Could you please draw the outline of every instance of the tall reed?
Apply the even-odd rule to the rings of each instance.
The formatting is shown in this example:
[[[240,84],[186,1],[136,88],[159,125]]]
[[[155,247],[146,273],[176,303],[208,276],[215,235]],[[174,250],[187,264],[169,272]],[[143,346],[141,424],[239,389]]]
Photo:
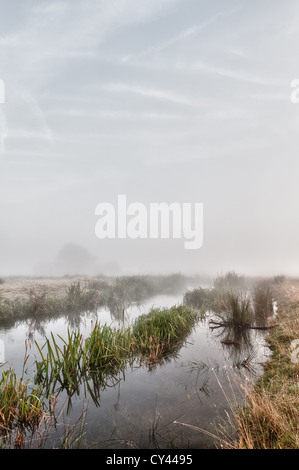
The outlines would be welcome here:
[[[77,391],[82,382],[86,383],[94,372],[102,373],[108,375],[112,375],[119,370],[128,358],[132,347],[131,335],[129,330],[117,330],[109,326],[105,325],[96,324],[93,330],[88,338],[83,338],[79,331],[72,331],[68,330],[67,339],[63,339],[59,334],[57,340],[51,332],[51,342],[48,338],[42,347],[37,344],[41,359],[36,364],[37,369],[36,376],[37,383],[44,383],[47,388],[48,393],[55,390],[58,383],[61,389],[66,389],[70,396]]]
[[[264,281],[265,282],[260,282],[255,285],[253,292],[253,300],[255,315],[255,320],[258,325],[265,325],[268,319],[274,312],[273,304],[274,302],[272,289],[269,283]]]
[[[254,319],[254,311],[253,311],[250,297],[243,295],[237,294],[232,292],[228,292],[223,300],[223,308],[222,312],[217,315],[223,320],[226,325],[236,327],[245,327],[251,325]]]

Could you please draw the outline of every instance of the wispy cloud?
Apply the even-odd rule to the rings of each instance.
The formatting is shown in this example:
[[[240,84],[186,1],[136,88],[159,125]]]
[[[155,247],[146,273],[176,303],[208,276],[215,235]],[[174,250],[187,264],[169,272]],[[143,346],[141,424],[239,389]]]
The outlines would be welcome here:
[[[96,59],[99,54],[98,48],[117,31],[132,24],[144,21],[149,18],[179,2],[179,0],[142,0],[103,0],[99,3],[92,0],[80,0],[71,3],[63,1],[46,2],[45,4],[24,6],[24,20],[17,31],[0,34],[0,59],[5,59],[7,76],[13,77],[15,81],[34,76],[34,82],[43,83],[56,74],[58,69],[65,66],[67,58],[71,59],[90,58]]]
[[[75,109],[55,108],[47,112],[48,116],[49,115],[63,116],[83,118],[84,119],[89,118],[93,118],[119,120],[132,120],[137,119],[160,120],[178,120],[186,118],[181,114],[168,113],[156,112],[138,112],[118,110],[116,111],[108,110],[96,111],[94,112],[89,110]]]
[[[192,25],[185,29],[179,32],[175,35],[171,37],[167,40],[153,45],[139,52],[135,53],[130,53],[125,56],[121,58],[121,63],[126,63],[135,65],[139,63],[141,59],[155,54],[164,51],[177,44],[186,40],[194,37],[202,32],[210,26],[222,19],[231,15],[240,9],[240,7],[235,7],[231,9],[226,11],[221,11],[215,14],[203,21],[199,24]]]
[[[130,54],[124,56],[121,60],[122,63],[127,63],[133,60],[135,61],[142,58],[154,53],[162,51],[175,44],[181,41],[194,35],[202,29],[205,25],[199,25],[190,27],[173,37],[168,40],[152,46],[138,53]]]
[[[28,109],[32,116],[36,121],[36,125],[39,130],[38,134],[43,136],[49,140],[53,137],[53,132],[48,123],[45,112],[42,109],[37,99],[27,90],[19,89],[17,93],[20,99]]]
[[[216,65],[213,65],[206,62],[200,62],[198,61],[194,64],[179,62],[176,63],[176,68],[181,69],[187,71],[187,70],[195,72],[200,71],[206,72],[235,80],[248,82],[252,84],[256,84],[266,86],[275,85],[279,85],[281,82],[272,76],[266,76],[256,75],[251,72],[239,70],[235,68],[227,68]]]
[[[153,98],[158,100],[167,101],[178,104],[183,105],[194,107],[199,107],[192,98],[187,97],[178,93],[171,92],[167,90],[144,87],[139,85],[134,85],[122,83],[108,83],[99,86],[100,89],[106,91],[118,93],[130,93],[142,96],[149,98]]]
[[[10,112],[7,124],[10,131],[9,139],[18,138],[22,135],[29,139],[42,137],[50,141],[54,139],[53,130],[49,124],[41,102],[43,91],[50,94],[52,90],[52,84],[69,65],[88,59],[96,62],[99,57],[99,47],[109,38],[122,28],[135,23],[141,22],[156,15],[179,2],[179,0],[142,0],[103,0],[99,3],[92,0],[79,0],[71,3],[64,1],[45,2],[38,4],[29,2],[24,6],[23,21],[17,29],[4,31],[0,37],[0,61],[4,63],[5,78],[10,88],[10,95],[13,99],[8,100],[7,107]],[[102,118],[115,119],[134,119],[134,112],[116,111],[108,110],[102,113]],[[145,111],[141,117],[145,119],[177,119],[178,117],[165,116],[168,113],[149,113]],[[7,133],[6,116],[2,115],[1,134],[0,138],[3,146]],[[24,127],[23,131],[19,130],[23,122]],[[20,111],[17,116],[16,108]]]

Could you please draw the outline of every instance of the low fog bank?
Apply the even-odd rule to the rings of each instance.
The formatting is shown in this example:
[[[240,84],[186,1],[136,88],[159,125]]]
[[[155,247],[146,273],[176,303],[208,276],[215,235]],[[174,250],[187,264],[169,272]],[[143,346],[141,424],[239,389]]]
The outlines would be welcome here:
[[[0,275],[59,276],[78,274],[124,275],[131,273],[206,273],[212,276],[230,270],[250,275],[272,276],[279,274],[299,277],[299,225],[298,144],[299,104],[292,101],[294,89],[291,85],[299,73],[295,59],[299,37],[299,2],[226,1],[170,0],[112,0],[67,2],[44,0],[40,2],[29,0],[25,2],[1,2],[0,39],[1,80],[5,88],[5,96],[0,99]],[[118,211],[119,195],[126,195],[128,205],[138,203],[148,209],[151,203],[203,204],[203,245],[200,249],[184,250],[184,239],[172,240],[98,239],[95,233],[98,204],[109,203]]]
[[[110,246],[104,244],[105,249],[98,250],[88,248],[82,244],[71,242],[66,243],[56,250],[44,252],[25,250],[19,256],[9,257],[0,269],[0,277],[18,276],[41,277],[85,276],[117,276],[132,275],[182,273],[187,276],[200,276],[207,279],[232,270],[246,276],[268,276],[283,275],[297,277],[299,273],[294,266],[279,262],[277,258],[273,259],[273,263],[265,263],[262,256],[253,255],[250,262],[236,249],[237,256],[232,256],[231,252],[217,255],[215,249],[213,257],[207,255],[203,250],[183,250],[179,243],[167,240],[163,242],[148,242],[147,249],[142,241],[126,242],[116,244],[110,241]]]

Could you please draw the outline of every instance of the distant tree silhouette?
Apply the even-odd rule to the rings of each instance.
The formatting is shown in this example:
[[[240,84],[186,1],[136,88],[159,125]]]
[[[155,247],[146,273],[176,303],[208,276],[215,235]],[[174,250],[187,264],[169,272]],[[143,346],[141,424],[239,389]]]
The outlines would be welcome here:
[[[55,264],[57,272],[61,275],[92,274],[96,271],[97,261],[96,257],[91,254],[87,249],[79,245],[73,243],[69,243],[64,245],[57,255]]]

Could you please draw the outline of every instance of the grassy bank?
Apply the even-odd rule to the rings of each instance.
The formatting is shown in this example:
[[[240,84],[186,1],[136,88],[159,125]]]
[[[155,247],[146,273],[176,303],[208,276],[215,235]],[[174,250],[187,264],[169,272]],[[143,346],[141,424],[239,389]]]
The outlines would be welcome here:
[[[299,447],[299,358],[295,356],[295,351],[292,352],[291,345],[292,341],[299,339],[299,282],[292,283],[288,281],[277,287],[275,293],[278,303],[278,310],[276,320],[278,326],[270,331],[267,337],[267,341],[272,353],[271,360],[265,364],[264,373],[251,390],[246,389],[246,405],[234,413],[234,417],[231,424],[237,436],[228,444],[235,449],[294,449]]]
[[[102,276],[99,278],[95,277],[86,281],[71,282],[68,286],[64,288],[65,278],[56,279],[56,294],[53,288],[53,282],[48,285],[44,281],[42,285],[37,278],[35,285],[31,278],[29,283],[23,280],[18,287],[12,287],[11,282],[3,282],[3,287],[0,293],[0,326],[11,327],[17,322],[23,321],[34,322],[43,322],[63,316],[67,316],[71,324],[73,316],[96,310],[100,307],[106,307],[114,318],[121,318],[123,311],[133,303],[140,303],[152,296],[164,294],[169,295],[184,291],[188,279],[180,274],[169,274],[171,275],[124,276],[112,278]],[[7,284],[7,291],[4,289]]]
[[[48,296],[46,290],[41,292],[37,292],[32,288],[26,300],[20,298],[10,299],[0,299],[0,326],[11,326],[20,321],[40,321],[53,319],[69,313],[79,313],[85,311],[91,311],[95,309],[99,301],[98,298],[98,292],[94,290],[83,287],[78,283],[74,283],[67,288],[64,295],[59,297],[54,297]]]

